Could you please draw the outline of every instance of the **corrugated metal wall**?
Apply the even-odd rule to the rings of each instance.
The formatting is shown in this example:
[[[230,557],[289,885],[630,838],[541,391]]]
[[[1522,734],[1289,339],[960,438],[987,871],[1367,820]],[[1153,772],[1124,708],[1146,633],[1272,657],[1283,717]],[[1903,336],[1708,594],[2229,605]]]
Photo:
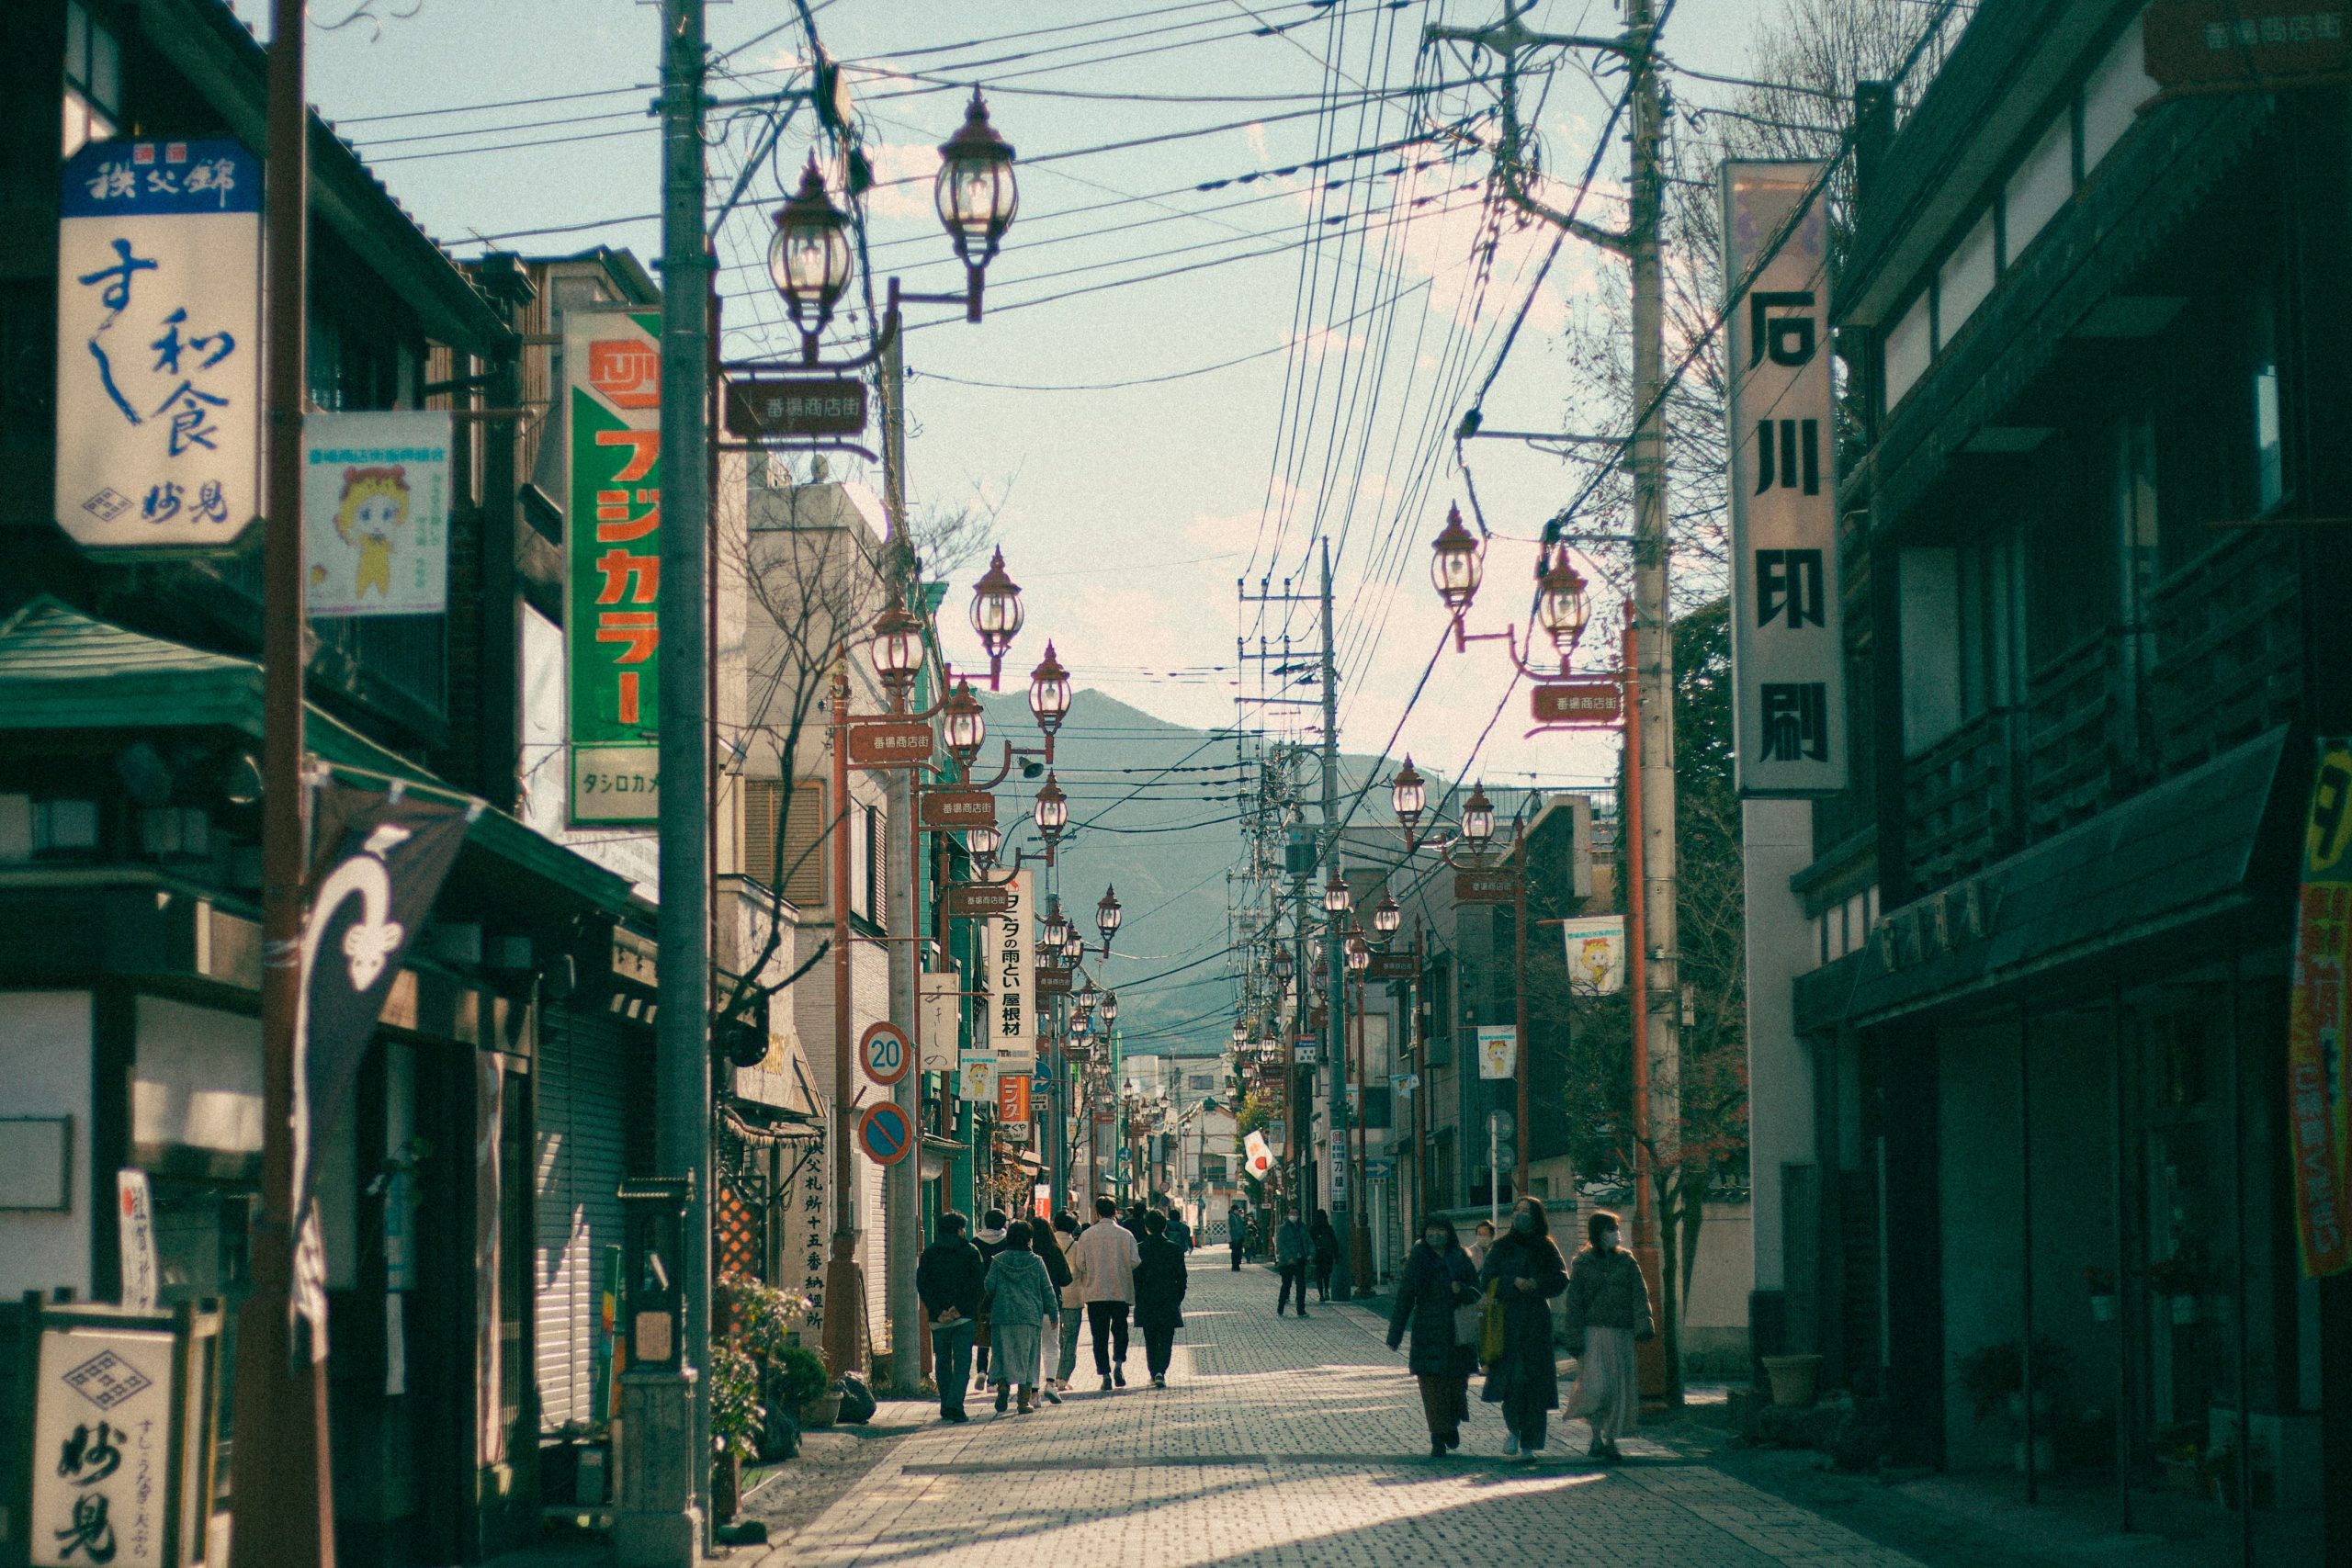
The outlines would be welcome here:
[[[622,1244],[622,1213],[616,1192],[626,1172],[626,1054],[631,1025],[615,1015],[554,1009],[548,1012],[537,1069],[537,1111],[535,1133],[535,1273],[537,1379],[543,1431],[594,1421],[593,1348],[598,1328],[598,1288],[603,1247]]]

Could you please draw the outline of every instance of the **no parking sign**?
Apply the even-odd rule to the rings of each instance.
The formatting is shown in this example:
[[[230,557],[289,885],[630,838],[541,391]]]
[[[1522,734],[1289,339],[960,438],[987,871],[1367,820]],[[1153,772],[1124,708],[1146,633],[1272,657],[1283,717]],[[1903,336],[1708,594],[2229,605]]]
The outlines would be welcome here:
[[[868,1158],[880,1165],[890,1166],[905,1158],[914,1145],[914,1130],[908,1113],[893,1102],[882,1101],[866,1108],[857,1128],[857,1143]]]

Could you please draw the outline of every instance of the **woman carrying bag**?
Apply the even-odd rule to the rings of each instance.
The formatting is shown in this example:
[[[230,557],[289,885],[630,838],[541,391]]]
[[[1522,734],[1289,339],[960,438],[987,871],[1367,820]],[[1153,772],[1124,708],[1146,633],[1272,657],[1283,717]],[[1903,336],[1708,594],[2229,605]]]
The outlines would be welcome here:
[[[1618,1215],[1600,1210],[1588,1218],[1589,1245],[1574,1258],[1566,1303],[1567,1349],[1579,1362],[1566,1416],[1587,1418],[1592,1430],[1589,1456],[1612,1462],[1622,1459],[1615,1438],[1635,1424],[1639,1411],[1639,1375],[1634,1346],[1654,1337],[1653,1314],[1646,1283],[1634,1258],[1621,1247]]]
[[[1499,1314],[1499,1343],[1483,1347],[1500,1353],[1489,1356],[1483,1401],[1501,1404],[1510,1433],[1504,1452],[1532,1461],[1545,1444],[1548,1412],[1560,1405],[1549,1303],[1567,1290],[1566,1267],[1550,1234],[1543,1204],[1524,1197],[1513,1204],[1510,1227],[1488,1251],[1480,1279],[1489,1291],[1489,1316]]]
[[[1476,1365],[1479,1301],[1476,1273],[1450,1221],[1434,1214],[1426,1222],[1421,1241],[1411,1250],[1398,1285],[1386,1338],[1391,1350],[1397,1348],[1410,1330],[1409,1369],[1418,1380],[1434,1459],[1460,1446],[1460,1425],[1467,1419],[1466,1382]]]
[[[983,1305],[988,1312],[992,1342],[991,1372],[996,1393],[995,1409],[1001,1414],[1006,1408],[1010,1393],[1018,1390],[1018,1414],[1030,1414],[1041,1373],[1042,1329],[1046,1316],[1057,1310],[1057,1298],[1043,1262],[1034,1254],[1032,1231],[1026,1222],[1015,1222],[1007,1227],[1004,1247],[989,1266],[983,1287]]]

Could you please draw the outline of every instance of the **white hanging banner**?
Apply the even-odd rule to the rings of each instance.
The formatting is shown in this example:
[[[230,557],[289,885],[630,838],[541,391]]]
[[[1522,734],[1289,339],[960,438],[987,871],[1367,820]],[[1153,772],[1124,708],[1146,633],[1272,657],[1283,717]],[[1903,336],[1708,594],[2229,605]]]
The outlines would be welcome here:
[[[308,578],[306,605],[311,615],[345,616],[441,614],[447,610],[451,416],[447,412],[390,411],[307,415],[304,421],[303,508]]]
[[[922,1023],[920,1071],[953,1073],[957,1070],[960,1055],[963,1015],[960,970],[953,967],[944,971],[923,971],[920,979]]]
[[[1572,989],[1580,994],[1607,995],[1623,992],[1625,982],[1625,922],[1623,915],[1568,918],[1563,921],[1567,969]]]
[[[1479,1025],[1476,1030],[1479,1077],[1483,1080],[1510,1079],[1516,1076],[1518,1040],[1516,1027],[1510,1025]]]
[[[996,1058],[991,1053],[964,1053],[958,1064],[958,1099],[962,1101],[994,1105],[997,1096],[998,1069]]]
[[[232,546],[258,514],[261,446],[260,271],[261,162],[233,139],[92,142],[65,163],[60,205],[53,504],[57,522],[79,545],[92,548],[217,549]]]
[[[992,920],[989,927],[993,1050],[1000,1076],[1033,1074],[1036,1064],[1035,969],[1036,953],[1034,928],[1033,874],[1025,869],[1015,873],[1007,886],[1012,900],[1005,913]]]
[[[1826,220],[1815,194],[1824,171],[1819,163],[1726,161],[1721,170],[1725,273],[1735,285],[1755,273],[1746,292],[1729,301],[1725,316],[1730,465],[1727,482],[1732,530],[1735,757],[1738,790],[1748,796],[1804,797],[1834,795],[1846,788],[1849,770],[1838,567],[1835,433],[1827,320]]]

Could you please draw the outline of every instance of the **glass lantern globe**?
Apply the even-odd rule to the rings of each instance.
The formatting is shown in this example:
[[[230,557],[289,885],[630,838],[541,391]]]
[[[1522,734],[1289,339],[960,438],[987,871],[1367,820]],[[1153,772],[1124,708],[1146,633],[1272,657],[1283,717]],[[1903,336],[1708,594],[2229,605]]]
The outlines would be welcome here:
[[[1462,818],[1462,835],[1474,848],[1484,848],[1493,838],[1496,822],[1494,806],[1485,794],[1482,784],[1474,788],[1473,795],[1465,804]]]
[[[976,582],[968,618],[990,661],[990,689],[997,689],[1002,658],[1025,620],[1020,588],[1006,572],[1001,548],[995,550],[989,568]]]
[[[1540,579],[1536,612],[1538,622],[1564,660],[1577,645],[1589,625],[1590,607],[1585,581],[1568,564],[1564,554]]]
[[[1399,821],[1408,829],[1416,823],[1426,808],[1426,786],[1422,776],[1418,773],[1408,754],[1392,781],[1392,807]]]
[[[1445,525],[1432,544],[1431,578],[1443,604],[1458,616],[1466,610],[1477,592],[1482,578],[1484,542],[1465,528],[1457,504],[1450,507]]]
[[[960,680],[944,705],[943,728],[945,744],[950,752],[967,767],[985,743],[986,732],[985,716],[967,680]]]
[[[767,260],[772,282],[785,301],[790,317],[803,331],[807,357],[813,359],[815,335],[823,328],[849,285],[854,263],[847,217],[832,203],[812,155],[806,168],[799,191],[778,210]]]
[[[934,184],[934,205],[940,220],[950,235],[958,256],[974,268],[986,266],[1018,212],[1019,192],[1013,169],[1014,149],[991,127],[985,101],[976,86],[961,128],[939,149],[943,161]]]
[[[1067,716],[1071,705],[1071,688],[1069,673],[1058,661],[1053,643],[1049,640],[1041,661],[1033,671],[1029,693],[1029,703],[1038,728],[1049,736],[1055,732]]]
[[[964,837],[967,851],[974,859],[983,863],[993,862],[1001,846],[1001,832],[994,827],[967,829]]]
[[[1392,935],[1401,928],[1402,910],[1392,893],[1385,893],[1373,913],[1374,930],[1383,938]]]
[[[1033,818],[1040,833],[1049,840],[1056,839],[1068,825],[1069,812],[1067,797],[1058,785],[1055,775],[1049,772],[1044,784],[1038,793],[1033,809]]]

